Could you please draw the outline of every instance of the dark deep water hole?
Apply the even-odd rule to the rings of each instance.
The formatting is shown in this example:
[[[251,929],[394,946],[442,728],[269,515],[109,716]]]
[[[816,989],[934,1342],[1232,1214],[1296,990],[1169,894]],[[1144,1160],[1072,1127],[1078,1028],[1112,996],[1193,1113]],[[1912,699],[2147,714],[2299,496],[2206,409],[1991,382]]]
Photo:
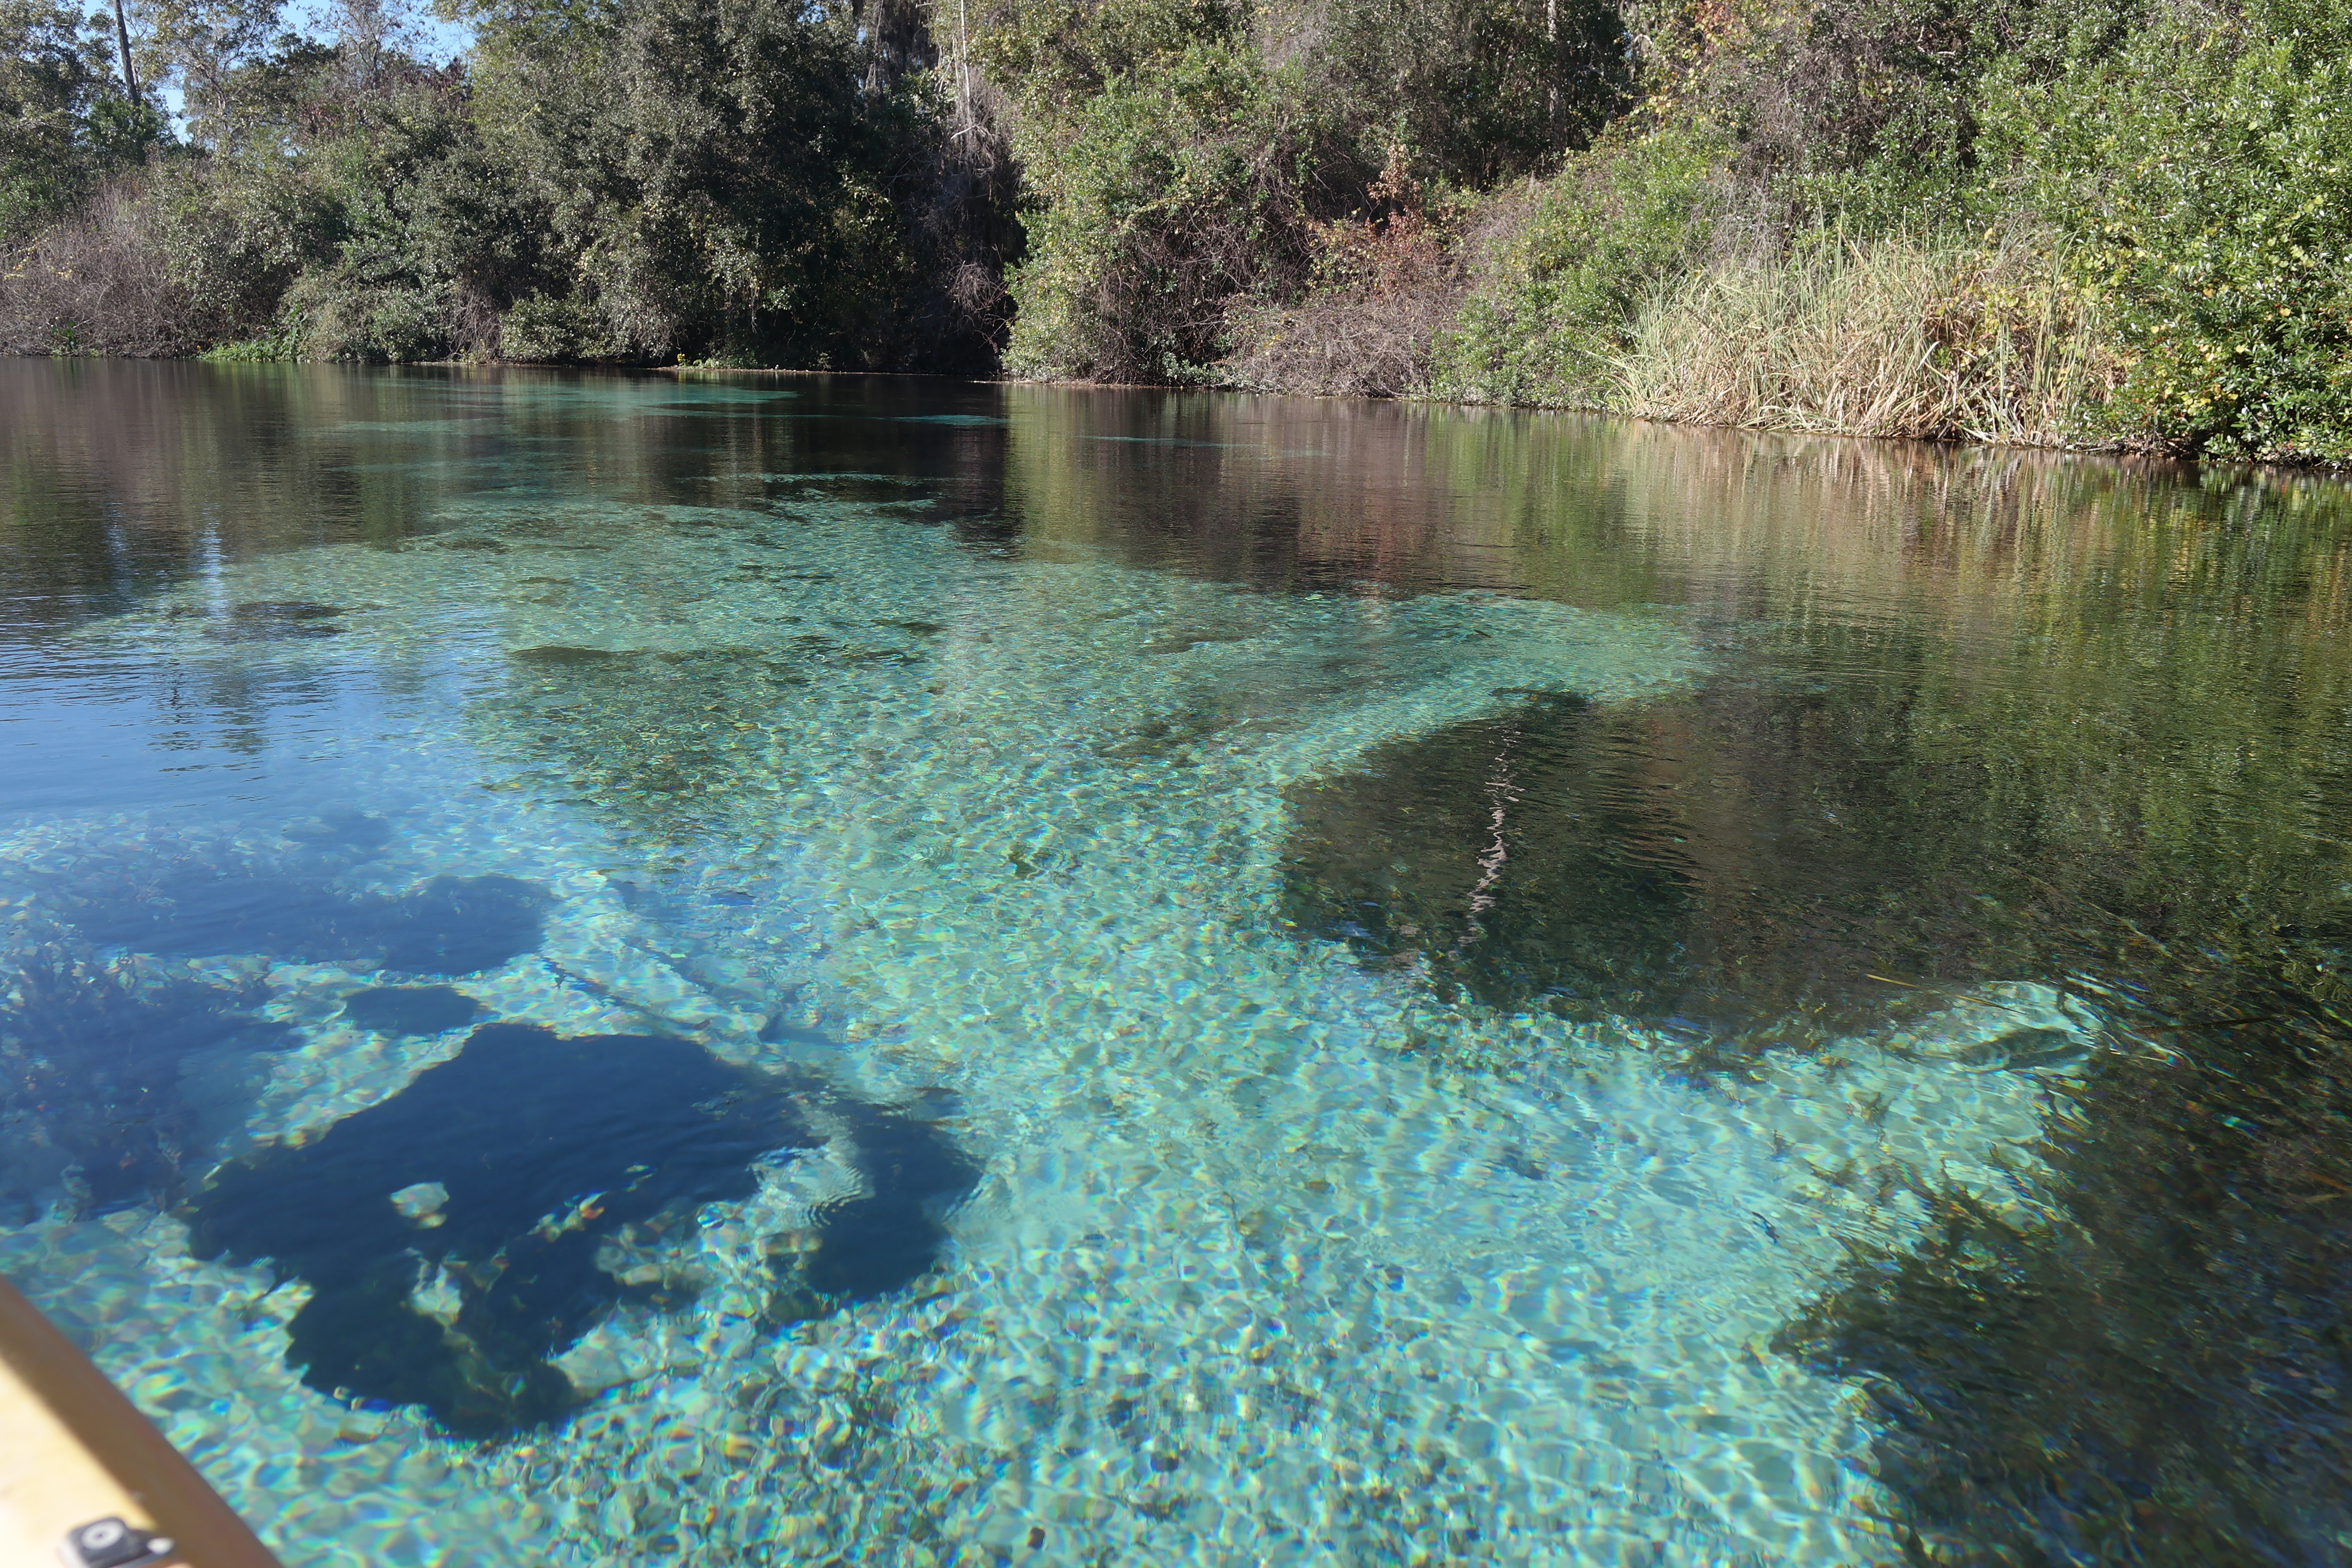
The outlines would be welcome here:
[[[297,819],[287,835],[305,851],[291,862],[255,862],[199,853],[156,857],[153,867],[41,879],[47,921],[15,952],[16,986],[0,999],[0,1104],[16,1135],[0,1134],[0,1201],[32,1204],[45,1185],[63,1179],[84,1213],[177,1199],[226,1141],[268,1069],[267,1054],[296,1043],[292,1026],[257,1016],[269,991],[258,978],[194,977],[170,961],[197,954],[340,961],[407,974],[472,975],[534,950],[542,941],[546,892],[509,877],[438,878],[398,897],[352,893],[331,879],[350,858],[309,854],[318,844],[381,846],[375,825]],[[371,987],[345,1005],[394,1031],[436,1033],[473,1018],[481,1009],[446,987]]]
[[[549,1363],[625,1298],[670,1302],[658,1288],[625,1285],[599,1256],[610,1241],[633,1242],[691,1222],[702,1205],[747,1198],[757,1189],[759,1164],[846,1137],[868,1190],[818,1207],[815,1246],[789,1283],[833,1299],[877,1296],[909,1284],[935,1264],[946,1237],[940,1216],[971,1188],[974,1170],[936,1128],[833,1093],[814,1080],[728,1066],[694,1043],[638,1035],[561,1038],[546,1029],[502,1023],[477,1028],[456,1057],[426,1070],[399,1094],[338,1121],[312,1142],[265,1148],[222,1167],[189,1205],[193,1246],[200,1256],[266,1260],[313,1291],[292,1322],[290,1355],[310,1385],[336,1396],[424,1405],[457,1434],[488,1436],[560,1416],[578,1401],[565,1376]],[[415,1291],[445,1269],[461,1304],[446,1322],[418,1309]],[[395,1205],[394,1194],[431,1188],[427,1207]]]
[[[814,1212],[814,1248],[775,1264],[774,1310],[783,1321],[902,1289],[937,1265],[947,1237],[940,1220],[971,1189],[975,1168],[934,1125],[839,1092],[817,1075],[730,1066],[693,1041],[651,1036],[562,1037],[525,1023],[486,1023],[397,1094],[334,1122],[320,1138],[241,1152],[206,1175],[295,1027],[260,1016],[268,985],[186,977],[170,961],[185,955],[237,954],[344,963],[392,975],[476,975],[539,947],[551,896],[512,877],[434,878],[404,895],[353,893],[332,876],[392,840],[369,822],[335,818],[291,823],[295,858],[256,861],[192,850],[143,875],[86,876],[55,888],[47,906],[60,920],[40,946],[25,949],[0,1017],[0,1200],[30,1206],[54,1184],[84,1213],[184,1204],[199,1255],[267,1263],[313,1293],[292,1322],[289,1358],[310,1385],[337,1398],[425,1406],[452,1433],[488,1437],[560,1418],[582,1397],[551,1363],[620,1303],[680,1304],[682,1285],[630,1286],[604,1253],[690,1234],[697,1209],[755,1193],[761,1168],[838,1140],[864,1185]],[[489,1009],[451,985],[384,984],[351,991],[341,1010],[358,1027],[398,1037],[437,1036],[479,1021]],[[418,1309],[416,1291],[444,1277],[460,1306],[444,1321]],[[427,1213],[404,1213],[392,1195],[436,1183],[446,1196]]]
[[[93,898],[77,887],[61,900],[75,926],[89,942],[157,954],[221,954],[259,952],[310,961],[334,960],[415,975],[467,975],[492,969],[540,945],[546,894],[515,879],[502,876],[436,877],[414,891],[392,897],[349,893],[317,879],[231,867],[188,867]]]

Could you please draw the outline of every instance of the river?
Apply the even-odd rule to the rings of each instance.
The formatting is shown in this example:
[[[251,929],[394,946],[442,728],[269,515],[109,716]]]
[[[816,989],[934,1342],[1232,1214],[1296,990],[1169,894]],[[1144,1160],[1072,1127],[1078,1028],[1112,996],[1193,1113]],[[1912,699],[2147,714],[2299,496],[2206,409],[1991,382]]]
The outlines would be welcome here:
[[[317,1564],[1443,1563],[1711,1564],[2328,1561],[2352,1541],[2343,1301],[2352,1280],[2352,488],[2317,478],[1392,404],[901,380],[0,361],[0,1267],[89,1350],[295,1568]]]

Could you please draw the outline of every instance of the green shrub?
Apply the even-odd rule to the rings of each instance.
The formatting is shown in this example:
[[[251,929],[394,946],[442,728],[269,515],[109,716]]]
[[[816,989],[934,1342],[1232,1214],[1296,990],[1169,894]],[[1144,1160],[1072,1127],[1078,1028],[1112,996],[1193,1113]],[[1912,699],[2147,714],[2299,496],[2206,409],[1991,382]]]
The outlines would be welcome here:
[[[266,331],[250,337],[219,342],[203,351],[197,357],[210,363],[256,363],[297,362],[305,358],[310,345],[308,324],[297,310],[284,311],[278,322]]]
[[[2116,436],[2197,456],[2352,459],[2352,12],[2320,4],[2253,6],[2243,20],[2210,26],[2171,21],[2109,57],[2083,59],[2050,84],[2001,81],[1990,117],[2021,197],[2053,215],[2080,239],[2085,280],[2104,296],[2124,360],[2109,426]]]
[[[303,269],[330,258],[349,232],[347,204],[310,169],[265,158],[193,161],[156,181],[145,199],[154,207],[157,241],[191,303],[191,336],[204,345],[238,336],[272,321],[284,292]]]
[[[861,93],[861,48],[846,17],[820,8],[773,7],[753,0],[630,0],[630,4],[576,11],[503,5],[484,15],[483,93],[477,111],[492,150],[544,212],[565,273],[548,288],[594,305],[615,351],[666,360],[678,353],[758,364],[858,364],[890,357],[889,330],[914,282],[904,220],[888,190],[895,159],[915,141],[922,114],[908,92]]]
[[[1738,21],[1721,30],[1711,57],[1691,72],[1678,113],[1722,125],[1735,141],[1734,168],[1761,216],[1784,236],[1812,226],[1837,226],[1854,238],[1897,232],[1916,240],[1987,216],[1980,166],[1981,100],[1988,73],[2000,69],[2021,80],[2047,80],[2072,58],[2095,57],[2121,44],[2155,0],[1749,0],[1733,6]]]
[[[0,247],[23,247],[47,223],[82,206],[105,177],[142,162],[161,142],[166,126],[154,106],[124,98],[104,29],[75,8],[41,0],[0,0]]]
[[[501,319],[499,357],[511,361],[549,363],[595,360],[614,353],[602,314],[588,303],[570,297],[539,294],[516,301]]]
[[[323,268],[302,276],[286,296],[282,319],[288,328],[299,331],[304,358],[371,363],[414,363],[451,357],[457,346],[452,327],[455,303],[449,285],[401,282],[371,285],[354,282],[349,275]]]
[[[1440,189],[1521,174],[1588,141],[1627,100],[1631,80],[1623,27],[1608,0],[1303,0],[1280,5],[1233,0],[999,0],[980,44],[980,58],[1012,95],[1024,173],[1029,257],[1012,286],[1020,310],[1007,354],[1015,374],[1127,380],[1221,380],[1211,363],[1238,353],[1256,374],[1286,363],[1318,386],[1417,384],[1426,326],[1388,331],[1318,274],[1317,226],[1381,214],[1383,171],[1402,162]],[[1370,355],[1259,352],[1276,335],[1360,335],[1359,327],[1387,345]],[[1435,295],[1420,289],[1394,300],[1419,317]]]
[[[1030,259],[1008,279],[1018,310],[1006,359],[1013,374],[1127,381],[1186,379],[1223,354],[1227,306],[1235,297],[1290,282],[1307,270],[1308,216],[1300,195],[1304,143],[1310,138],[1287,83],[1235,46],[1195,44],[1144,78],[1118,76],[1059,122],[1025,128],[1022,146],[1031,174]]]
[[[320,239],[287,287],[283,331],[300,330],[308,356],[381,363],[488,355],[497,353],[500,314],[515,299],[545,286],[549,272],[543,237],[545,208],[531,200],[508,165],[492,156],[469,112],[465,93],[421,74],[380,89],[364,120],[313,140],[299,160],[263,151],[215,161],[247,170],[260,183],[284,184],[294,171],[307,180],[321,209]]]
[[[1443,180],[1478,187],[1547,166],[1564,149],[1585,147],[1631,100],[1634,84],[1619,5],[1606,0],[1326,0],[1316,18],[1325,37],[1307,66],[1314,95],[1344,121],[1352,157],[1375,169],[1392,147]]]
[[[971,43],[974,58],[992,78],[1006,86],[1034,138],[1039,128],[1080,110],[1118,80],[1149,78],[1196,49],[1242,49],[1249,41],[1253,16],[1247,0],[997,0]],[[1051,143],[1037,142],[1032,151],[1050,156]]]
[[[1616,359],[1626,348],[1642,300],[1659,281],[1693,264],[1712,243],[1711,212],[1717,174],[1728,152],[1723,141],[1702,129],[1664,129],[1636,140],[1610,142],[1569,161],[1559,176],[1530,196],[1499,197],[1489,254],[1478,267],[1457,328],[1440,342],[1433,384],[1439,395],[1470,401],[1597,407],[1610,403]]]

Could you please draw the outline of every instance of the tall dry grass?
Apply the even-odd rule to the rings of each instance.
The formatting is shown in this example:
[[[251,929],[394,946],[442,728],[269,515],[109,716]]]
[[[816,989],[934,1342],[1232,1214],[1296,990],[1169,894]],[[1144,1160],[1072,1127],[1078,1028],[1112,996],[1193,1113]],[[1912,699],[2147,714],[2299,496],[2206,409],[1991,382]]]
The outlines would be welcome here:
[[[1618,411],[1657,419],[1817,433],[2068,447],[2089,439],[2090,418],[2112,388],[2116,369],[2095,318],[2095,302],[2070,285],[2056,247],[2025,237],[1973,247],[1892,239],[1824,246],[1789,257],[1725,260],[1667,282],[1643,304],[1618,369]]]

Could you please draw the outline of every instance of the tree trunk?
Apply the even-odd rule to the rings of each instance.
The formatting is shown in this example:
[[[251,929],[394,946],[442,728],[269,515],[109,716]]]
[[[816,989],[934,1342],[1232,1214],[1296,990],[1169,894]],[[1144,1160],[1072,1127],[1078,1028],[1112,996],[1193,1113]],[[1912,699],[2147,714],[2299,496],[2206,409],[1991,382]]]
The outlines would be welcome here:
[[[1558,0],[1546,0],[1546,37],[1549,47],[1546,61],[1547,87],[1546,90],[1548,129],[1557,136],[1559,117],[1559,101]]]
[[[125,81],[127,96],[134,103],[139,101],[140,95],[132,62],[131,39],[128,28],[124,0],[113,0],[121,53],[121,68]]]

